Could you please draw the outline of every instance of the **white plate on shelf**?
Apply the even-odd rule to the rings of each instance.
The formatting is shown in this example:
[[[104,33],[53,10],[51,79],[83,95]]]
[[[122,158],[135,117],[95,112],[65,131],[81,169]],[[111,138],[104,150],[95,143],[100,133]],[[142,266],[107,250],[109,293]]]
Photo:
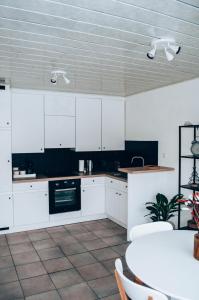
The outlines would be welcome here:
[[[19,179],[32,178],[36,178],[36,173],[32,173],[34,174],[29,174],[19,175],[21,174],[17,175],[13,175],[14,180],[15,179]]]

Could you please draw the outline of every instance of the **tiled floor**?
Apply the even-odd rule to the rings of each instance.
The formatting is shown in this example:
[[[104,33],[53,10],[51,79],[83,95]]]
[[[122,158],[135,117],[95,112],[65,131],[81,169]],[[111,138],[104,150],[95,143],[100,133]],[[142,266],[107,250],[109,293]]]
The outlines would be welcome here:
[[[107,219],[97,221],[93,221],[50,228],[30,231],[0,236],[0,300],[13,300],[17,299],[38,300],[56,300],[60,299],[69,300],[95,300],[93,299],[119,300],[118,291],[113,273],[114,269],[114,262],[117,257],[122,257],[124,268],[129,273],[125,264],[124,256],[127,245],[126,240],[126,230],[118,225]]]

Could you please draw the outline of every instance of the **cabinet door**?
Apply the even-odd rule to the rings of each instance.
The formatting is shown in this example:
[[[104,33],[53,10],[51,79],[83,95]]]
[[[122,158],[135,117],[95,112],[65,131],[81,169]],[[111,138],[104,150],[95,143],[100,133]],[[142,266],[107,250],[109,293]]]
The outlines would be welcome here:
[[[107,189],[106,208],[107,214],[114,219],[115,222],[119,222],[117,223],[124,226],[127,224],[127,194],[121,191],[116,190],[109,188]]]
[[[3,192],[11,192],[12,190],[12,175],[11,156],[11,130],[0,130],[0,193]]]
[[[62,116],[45,116],[45,148],[75,148],[75,119],[74,117]]]
[[[42,95],[22,94],[13,94],[12,99],[12,153],[35,153],[44,152],[44,103]]]
[[[81,204],[82,216],[88,216],[100,214],[104,214],[105,212],[105,186],[103,185],[94,185],[90,186],[87,186],[82,188],[81,195]]]
[[[6,88],[6,90],[0,90],[0,128],[7,128],[11,127],[11,104],[10,93],[9,89]]]
[[[125,143],[124,145],[125,140],[124,123],[124,102],[121,100],[104,99],[102,102],[102,150],[124,150],[125,148]]]
[[[40,223],[44,223],[49,221],[49,211],[48,196],[47,192],[41,191],[33,191],[31,192],[24,192],[14,193],[13,197],[14,205],[14,225],[17,226],[22,226]]]
[[[101,149],[101,99],[95,99],[97,98],[92,99],[88,98],[78,98],[76,101],[76,151],[100,151]]]
[[[52,94],[54,95],[49,95],[45,96],[45,115],[60,115],[75,116],[75,97],[73,96],[60,95]]]
[[[0,228],[8,227],[12,227],[13,225],[13,205],[12,198],[10,194],[0,194]]]

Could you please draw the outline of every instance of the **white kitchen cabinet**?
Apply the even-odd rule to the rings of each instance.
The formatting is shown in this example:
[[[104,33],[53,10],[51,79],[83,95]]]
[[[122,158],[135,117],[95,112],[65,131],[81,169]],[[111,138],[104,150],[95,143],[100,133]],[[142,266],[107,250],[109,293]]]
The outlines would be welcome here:
[[[11,194],[7,193],[5,193],[0,194],[0,229],[6,228],[10,227],[9,228],[13,226],[13,203]]]
[[[104,182],[102,183],[98,183],[97,180],[93,179],[92,178],[93,182],[90,182],[87,186],[85,182],[84,184],[84,179],[82,179],[81,188],[81,206],[82,216],[86,216],[99,215],[105,214],[105,187]]]
[[[116,223],[125,227],[127,226],[127,183],[116,180],[107,180],[109,181],[106,185],[106,210],[108,217],[112,218]],[[117,185],[118,182],[118,187]]]
[[[125,133],[124,126],[125,122],[124,117],[124,101],[122,100],[107,99],[103,99],[102,104],[102,150],[104,151],[119,150],[124,150],[125,148]]]
[[[101,99],[91,98],[77,98],[76,103],[76,151],[101,151]]]
[[[45,115],[55,115],[59,116],[64,115],[71,116],[75,116],[75,97],[73,96],[67,96],[64,94],[60,95],[51,93],[53,94],[51,95],[46,95],[45,98]]]
[[[13,192],[14,214],[14,226],[24,226],[37,224],[49,222],[49,211],[48,188],[48,182],[43,182],[41,183],[30,183],[26,184],[20,183],[15,183],[13,186]]]
[[[10,128],[11,126],[11,100],[10,91],[8,86],[5,86],[5,90],[0,90],[0,129],[5,128]]]
[[[12,190],[12,173],[11,154],[11,130],[0,130],[0,193],[8,192],[9,194]],[[1,211],[1,207],[0,209]]]
[[[75,148],[75,117],[65,116],[45,116],[45,148]]]
[[[41,95],[24,93],[24,94],[13,93],[12,96],[12,153],[35,153],[44,152],[44,103],[43,96]]]

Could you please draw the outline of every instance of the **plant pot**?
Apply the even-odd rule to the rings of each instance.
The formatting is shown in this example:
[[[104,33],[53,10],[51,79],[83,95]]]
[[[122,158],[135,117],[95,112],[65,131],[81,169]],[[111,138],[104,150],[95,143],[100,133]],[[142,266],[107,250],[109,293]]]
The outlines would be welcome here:
[[[199,260],[199,233],[198,233],[194,235],[194,253],[193,254],[195,259]]]

